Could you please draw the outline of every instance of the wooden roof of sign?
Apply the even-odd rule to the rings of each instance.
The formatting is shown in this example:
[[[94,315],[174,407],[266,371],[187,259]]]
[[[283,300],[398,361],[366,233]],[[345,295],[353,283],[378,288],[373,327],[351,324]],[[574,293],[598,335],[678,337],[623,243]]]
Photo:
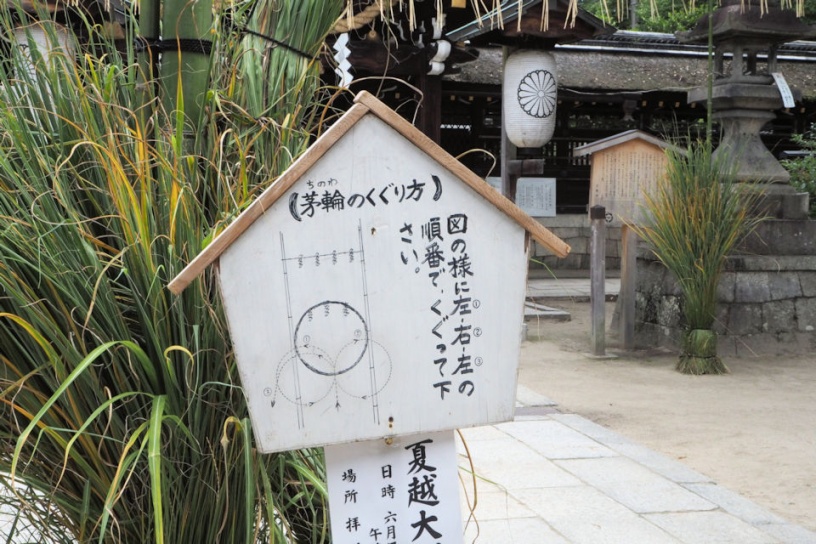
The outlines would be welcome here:
[[[671,148],[675,146],[664,140],[642,131],[634,129],[576,147],[573,151],[573,156],[578,157],[591,154],[609,149],[626,143],[635,140],[639,140],[653,145],[661,149]]]
[[[377,117],[435,160],[478,194],[518,224],[538,243],[562,258],[568,254],[570,249],[568,245],[506,198],[413,126],[365,90],[356,96],[354,106],[328,130],[266,190],[231,224],[169,283],[168,289],[176,295],[181,292],[212,263],[299,180],[304,173],[313,165],[339,140],[367,115],[373,115]]]

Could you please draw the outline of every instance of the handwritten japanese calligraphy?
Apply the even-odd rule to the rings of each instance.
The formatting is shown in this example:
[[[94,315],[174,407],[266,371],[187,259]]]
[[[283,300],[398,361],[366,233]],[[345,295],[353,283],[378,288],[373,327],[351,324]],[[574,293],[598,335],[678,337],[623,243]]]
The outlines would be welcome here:
[[[384,448],[382,441],[374,441],[325,447],[333,543],[338,544],[402,544],[406,543],[435,544],[442,539],[447,544],[462,541],[459,505],[456,450],[452,431],[427,435],[408,437],[402,442]]]
[[[350,189],[344,192],[337,187],[341,185],[335,178],[325,182],[308,181],[306,185],[309,190],[301,193],[293,192],[289,199],[289,210],[292,217],[298,221],[314,218],[322,213],[337,212],[348,210],[393,206],[409,202],[419,202],[425,198],[437,201],[442,197],[442,184],[438,175],[431,175],[430,183],[413,179],[407,183],[387,182],[361,192],[355,192]],[[426,197],[432,188],[433,194]]]
[[[435,317],[430,332],[438,356],[433,358],[432,363],[438,372],[440,379],[432,384],[443,400],[453,391],[468,397],[474,394],[476,386],[473,377],[475,367],[481,365],[482,358],[473,356],[472,351],[482,330],[473,324],[474,312],[481,306],[481,302],[473,297],[469,281],[476,274],[476,267],[468,250],[468,232],[469,216],[464,213],[453,213],[444,217],[434,216],[421,221],[416,228],[413,223],[405,222],[399,230],[401,247],[400,260],[403,265],[412,267],[415,274],[424,273],[430,281],[435,298],[429,305],[429,310]],[[450,347],[457,351],[446,354]]]

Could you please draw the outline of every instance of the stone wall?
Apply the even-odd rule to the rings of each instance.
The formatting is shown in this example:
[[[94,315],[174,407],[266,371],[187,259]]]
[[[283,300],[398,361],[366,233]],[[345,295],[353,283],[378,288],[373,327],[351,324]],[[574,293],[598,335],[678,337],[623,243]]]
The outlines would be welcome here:
[[[577,270],[590,270],[590,251],[591,225],[588,214],[571,214],[552,217],[535,218],[543,225],[572,247],[570,253],[565,259],[560,259],[541,246],[535,243],[531,253],[533,260],[531,264],[531,269],[539,268]],[[606,270],[616,270],[620,268],[621,241],[621,229],[617,227],[607,227],[606,262]]]
[[[741,255],[729,258],[718,288],[718,306],[715,330],[719,336],[719,354],[726,357],[777,354],[812,353],[816,348],[816,255]],[[636,322],[635,340],[638,347],[664,346],[676,350],[684,326],[681,310],[682,300],[680,291],[673,276],[648,252],[640,250],[637,267]]]

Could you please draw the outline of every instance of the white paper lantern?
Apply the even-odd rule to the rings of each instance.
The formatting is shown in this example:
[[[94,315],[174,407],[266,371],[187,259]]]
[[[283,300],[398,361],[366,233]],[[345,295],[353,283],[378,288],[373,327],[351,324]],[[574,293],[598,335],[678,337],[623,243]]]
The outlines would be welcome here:
[[[542,147],[552,138],[554,132],[557,89],[556,64],[554,56],[546,51],[532,50],[520,50],[509,56],[504,67],[503,98],[503,123],[508,139],[518,147]]]

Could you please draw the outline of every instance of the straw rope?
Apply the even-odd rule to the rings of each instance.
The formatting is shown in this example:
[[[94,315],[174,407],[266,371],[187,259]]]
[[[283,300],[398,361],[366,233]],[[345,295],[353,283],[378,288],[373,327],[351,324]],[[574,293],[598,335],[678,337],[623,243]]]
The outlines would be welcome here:
[[[379,17],[384,16],[386,9],[393,15],[393,5],[397,2],[402,0],[375,0],[372,4],[368,5],[364,10],[356,14],[352,13],[353,9],[352,2],[349,1],[345,12],[336,23],[333,32],[336,33],[343,33],[358,29],[369,24]]]

